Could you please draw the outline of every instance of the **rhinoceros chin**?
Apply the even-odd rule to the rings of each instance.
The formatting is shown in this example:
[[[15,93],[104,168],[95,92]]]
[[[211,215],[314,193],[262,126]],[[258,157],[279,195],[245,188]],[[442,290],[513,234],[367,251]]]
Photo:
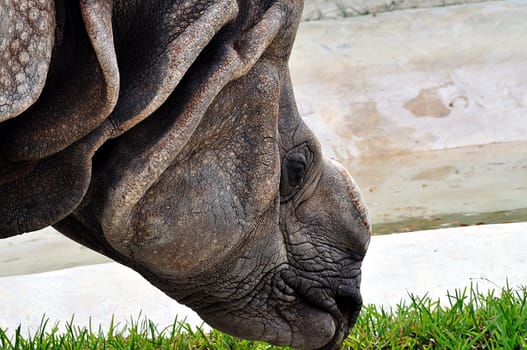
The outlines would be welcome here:
[[[301,0],[183,0],[143,2],[119,0],[65,1],[39,3],[39,18],[18,7],[5,20],[21,23],[7,38],[10,56],[0,64],[15,72],[15,64],[26,65],[25,73],[7,81],[15,85],[2,90],[0,113],[0,239],[51,225],[71,238],[134,269],[167,294],[197,311],[212,326],[238,336],[301,349],[338,349],[358,317],[362,302],[360,291],[361,263],[366,253],[371,232],[367,210],[357,186],[346,170],[334,161],[324,158],[316,137],[302,121],[296,107],[287,63],[302,10]],[[19,59],[33,49],[34,61]]]

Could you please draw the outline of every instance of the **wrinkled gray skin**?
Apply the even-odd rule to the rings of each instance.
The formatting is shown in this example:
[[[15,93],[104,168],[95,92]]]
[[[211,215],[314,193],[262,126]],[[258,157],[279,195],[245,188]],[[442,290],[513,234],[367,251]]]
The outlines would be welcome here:
[[[304,349],[337,349],[354,323],[361,306],[360,267],[371,235],[366,207],[352,178],[340,165],[323,157],[318,141],[297,114],[287,63],[302,9],[301,0],[180,0],[150,1],[130,0],[30,1],[0,0],[0,239],[52,225],[67,236],[138,271],[166,294],[196,310],[207,323],[233,335]]]

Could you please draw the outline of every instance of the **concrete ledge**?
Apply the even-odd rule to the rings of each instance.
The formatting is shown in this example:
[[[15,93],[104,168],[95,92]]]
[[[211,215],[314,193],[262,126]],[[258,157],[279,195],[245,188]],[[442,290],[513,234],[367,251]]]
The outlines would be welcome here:
[[[331,19],[356,16],[409,9],[435,7],[481,2],[490,0],[394,0],[306,0],[304,8],[303,19],[307,21],[326,19]]]
[[[32,274],[49,271],[84,265],[91,265],[111,262],[110,259],[73,241],[50,227],[44,229],[5,239],[0,239],[0,277],[9,276]]]
[[[416,232],[386,236],[373,237],[367,257],[364,262],[362,289],[365,303],[394,305],[407,297],[409,292],[422,296],[426,293],[433,298],[440,297],[444,299],[447,292],[476,283],[481,291],[503,287],[508,282],[511,287],[527,284],[526,254],[527,248],[527,222],[514,224],[479,226]],[[136,273],[116,263],[109,263],[30,275],[4,277],[0,279],[0,326],[13,330],[20,324],[34,331],[38,327],[43,313],[53,322],[67,322],[74,313],[76,324],[88,326],[90,319],[93,325],[101,324],[107,330],[113,314],[116,321],[123,324],[131,319],[135,320],[140,313],[149,318],[162,327],[170,325],[178,314],[178,319],[186,318],[189,323],[199,326],[202,322],[196,314],[172,300],[152,286]]]

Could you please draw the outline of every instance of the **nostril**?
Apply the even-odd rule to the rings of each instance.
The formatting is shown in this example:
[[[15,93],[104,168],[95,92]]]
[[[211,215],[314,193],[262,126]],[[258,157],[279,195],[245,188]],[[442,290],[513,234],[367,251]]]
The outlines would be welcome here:
[[[360,289],[354,286],[350,285],[342,285],[338,287],[337,292],[335,299],[337,306],[342,315],[344,323],[351,328],[356,321],[360,311],[363,303],[361,294]]]
[[[360,291],[360,289],[354,286],[350,285],[342,285],[338,287],[337,292],[337,299],[341,299],[345,300],[347,304],[356,305],[359,309],[362,305],[362,297]]]

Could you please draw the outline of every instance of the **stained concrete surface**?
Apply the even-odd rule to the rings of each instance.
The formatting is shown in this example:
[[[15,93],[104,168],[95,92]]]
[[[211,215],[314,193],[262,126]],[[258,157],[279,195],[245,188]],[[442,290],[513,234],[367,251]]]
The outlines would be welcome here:
[[[365,16],[334,21],[305,22],[301,25],[291,60],[291,73],[301,115],[321,140],[325,153],[342,161],[350,159],[393,156],[405,153],[508,142],[527,142],[527,20],[527,0],[514,0],[392,12],[376,16]]]
[[[509,142],[448,149],[437,151],[415,152],[393,156],[352,159],[344,162],[359,184],[369,207],[376,234],[411,231],[426,228],[439,228],[460,225],[527,221],[527,142]]]
[[[325,154],[345,164],[362,189],[370,209],[376,234],[479,223],[522,221],[527,217],[527,23],[527,2],[522,0],[469,3],[463,5],[390,12],[377,15],[302,23],[291,60],[291,71],[300,112],[306,122],[319,137]],[[328,0],[318,4],[348,4],[353,7],[362,6],[362,1],[337,2]],[[383,5],[383,0],[363,3],[369,6]],[[306,10],[318,6],[315,2],[306,4]]]

